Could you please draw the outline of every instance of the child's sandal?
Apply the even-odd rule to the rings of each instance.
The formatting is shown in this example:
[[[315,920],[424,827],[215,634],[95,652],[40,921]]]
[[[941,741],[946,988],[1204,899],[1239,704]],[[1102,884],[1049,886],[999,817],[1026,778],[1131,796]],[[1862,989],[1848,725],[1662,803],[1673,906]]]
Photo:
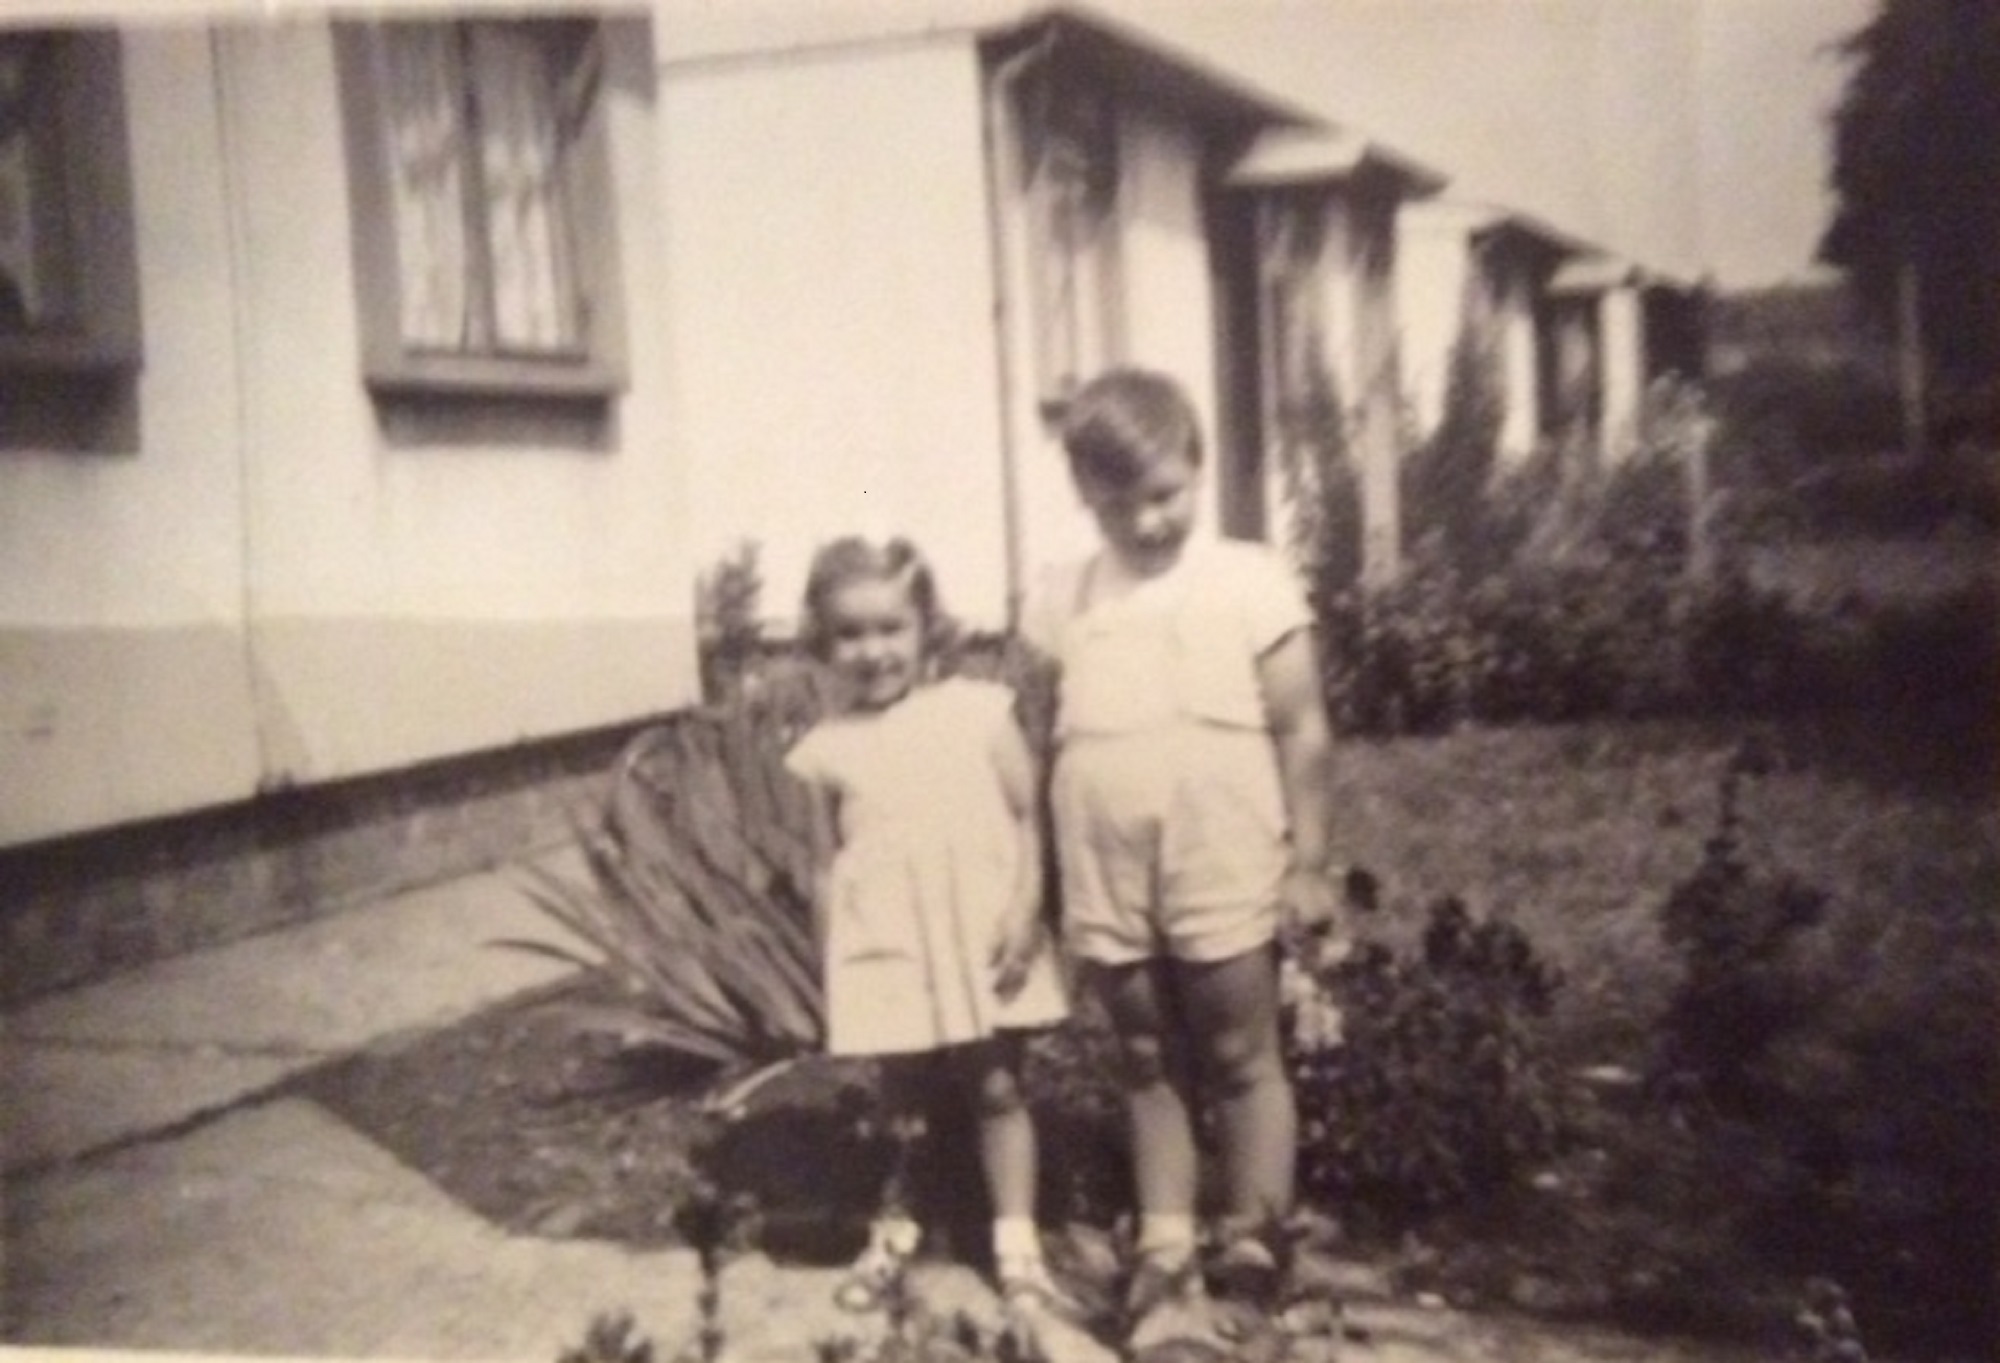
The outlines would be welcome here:
[[[834,1302],[843,1310],[859,1315],[882,1309],[898,1268],[895,1257],[877,1248],[872,1247],[850,1267],[834,1292]]]
[[[1142,1359],[1156,1350],[1206,1346],[1212,1348],[1227,1341],[1218,1330],[1213,1305],[1206,1292],[1198,1262],[1191,1256],[1185,1263],[1169,1265],[1142,1258],[1128,1288],[1126,1310],[1129,1326],[1125,1347],[1130,1357]]]
[[[871,1228],[870,1243],[849,1269],[834,1293],[835,1304],[850,1312],[865,1313],[881,1309],[892,1286],[915,1251],[919,1233],[914,1222],[891,1220],[877,1223]]]
[[[1053,1277],[1045,1261],[1035,1258],[1001,1264],[997,1277],[1000,1299],[1010,1312],[1030,1316],[1052,1316],[1074,1324],[1087,1322],[1089,1313],[1082,1303],[1063,1288]]]
[[[1218,1294],[1234,1300],[1265,1303],[1274,1300],[1282,1284],[1283,1270],[1278,1256],[1262,1233],[1248,1232],[1229,1239],[1216,1250],[1207,1268],[1208,1277]]]

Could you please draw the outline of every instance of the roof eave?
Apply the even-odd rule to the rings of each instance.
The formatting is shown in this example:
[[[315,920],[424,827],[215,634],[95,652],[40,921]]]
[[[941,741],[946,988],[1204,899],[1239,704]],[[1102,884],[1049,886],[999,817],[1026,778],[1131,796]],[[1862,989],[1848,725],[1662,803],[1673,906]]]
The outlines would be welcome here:
[[[1314,132],[1286,129],[1264,134],[1222,177],[1227,188],[1247,190],[1353,183],[1365,180],[1387,180],[1401,198],[1428,198],[1441,190],[1448,181],[1442,173],[1383,145],[1337,128]]]
[[[1696,292],[1698,285],[1636,262],[1602,253],[1597,253],[1572,260],[1559,267],[1549,284],[1549,293],[1558,296],[1581,297],[1623,288],[1680,293]]]
[[[983,31],[982,46],[992,55],[1004,55],[1054,35],[1054,42],[1088,67],[1100,71],[1121,90],[1154,98],[1217,124],[1245,132],[1274,127],[1318,128],[1325,125],[1320,117],[1141,31],[1075,6],[1057,5],[1032,11],[1015,22]]]

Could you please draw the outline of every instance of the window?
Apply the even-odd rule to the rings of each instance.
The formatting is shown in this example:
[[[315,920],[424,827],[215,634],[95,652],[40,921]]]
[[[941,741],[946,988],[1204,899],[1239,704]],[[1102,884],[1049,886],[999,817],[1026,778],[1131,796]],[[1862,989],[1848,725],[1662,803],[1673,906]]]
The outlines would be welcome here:
[[[1023,84],[1021,120],[1029,227],[1032,317],[1039,393],[1045,411],[1053,414],[1083,380],[1119,359],[1123,348],[1119,255],[1117,123],[1112,102],[1106,93],[1057,71]]]
[[[53,34],[0,34],[0,331],[13,335],[53,329],[74,312],[70,297],[72,273],[68,256],[55,48],[60,40]]]
[[[128,448],[137,429],[130,418],[139,347],[139,319],[128,150],[119,43],[113,31],[0,30],[0,447]]]
[[[355,240],[366,380],[379,394],[489,394],[501,397],[608,397],[624,385],[603,102],[603,50],[597,25],[587,20],[496,20],[390,23],[344,28],[340,53],[356,211]]]

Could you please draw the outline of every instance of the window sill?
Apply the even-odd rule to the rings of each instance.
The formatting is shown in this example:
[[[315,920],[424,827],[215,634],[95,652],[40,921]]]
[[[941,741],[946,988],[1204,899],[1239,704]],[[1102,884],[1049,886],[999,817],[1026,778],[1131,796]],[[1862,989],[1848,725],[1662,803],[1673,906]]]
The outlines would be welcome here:
[[[39,376],[63,379],[98,379],[111,380],[136,374],[140,366],[140,356],[134,346],[104,338],[72,334],[18,333],[0,335],[0,375]]]
[[[370,364],[363,375],[368,390],[378,398],[397,400],[421,399],[425,397],[528,400],[547,399],[562,401],[593,400],[608,401],[624,393],[628,379],[622,369],[597,360],[581,359],[572,361],[426,355],[409,355],[386,364]]]

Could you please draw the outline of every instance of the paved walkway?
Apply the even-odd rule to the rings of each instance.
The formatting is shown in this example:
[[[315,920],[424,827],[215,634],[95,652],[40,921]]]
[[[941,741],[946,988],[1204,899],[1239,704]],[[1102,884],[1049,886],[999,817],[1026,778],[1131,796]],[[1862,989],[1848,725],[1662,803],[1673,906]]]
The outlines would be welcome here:
[[[183,1351],[552,1362],[598,1311],[629,1310],[670,1360],[695,1331],[696,1268],[692,1254],[508,1235],[488,1225],[326,1111],[277,1087],[304,1069],[394,1035],[432,1028],[556,978],[562,968],[534,955],[487,946],[494,938],[558,936],[511,875],[479,875],[278,933],[173,960],[15,1009],[0,1028],[0,1158],[7,1171],[0,1263],[0,1337],[24,1363],[105,1350]],[[1618,1359],[1694,1359],[1693,1354],[1602,1334],[1551,1334],[1523,1323],[1427,1309],[1364,1292],[1355,1316],[1374,1330],[1374,1343],[1344,1355],[1371,1363],[1466,1363],[1479,1358],[1595,1363]],[[829,1303],[835,1271],[780,1266],[753,1254],[728,1269],[722,1297],[732,1360],[806,1363],[812,1342],[853,1328]],[[927,1268],[919,1286],[928,1303],[991,1316],[992,1298],[967,1270]]]
[[[397,1035],[422,1032],[561,977],[560,963],[489,945],[502,937],[561,941],[561,933],[525,896],[518,875],[480,874],[276,933],[181,957],[16,1008],[0,1024],[0,1164],[7,1172],[0,1265],[0,1338],[25,1345],[351,1356],[552,1360],[600,1310],[629,1310],[669,1357],[694,1330],[696,1271],[693,1254],[510,1236],[488,1225],[316,1104],[279,1091],[286,1080],[311,1067]],[[835,1271],[782,1268],[756,1255],[733,1264],[725,1281],[726,1324],[738,1357],[803,1360],[802,1343],[852,1327],[829,1303]],[[926,1278],[925,1291],[941,1304],[981,1307],[987,1294],[971,1274],[942,1270]],[[573,858],[557,858],[548,869],[581,875]]]

